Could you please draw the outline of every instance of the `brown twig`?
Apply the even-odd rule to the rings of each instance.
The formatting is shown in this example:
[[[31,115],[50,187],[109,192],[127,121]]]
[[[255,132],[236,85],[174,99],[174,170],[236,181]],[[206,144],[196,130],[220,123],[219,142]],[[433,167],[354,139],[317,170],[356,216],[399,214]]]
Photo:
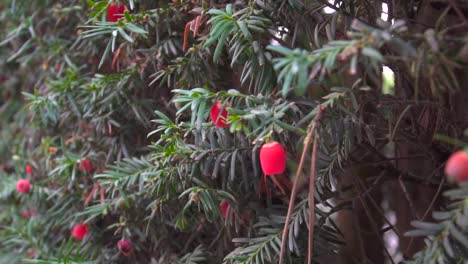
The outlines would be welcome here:
[[[313,247],[313,239],[315,208],[314,198],[315,182],[315,175],[317,148],[318,137],[316,135],[314,138],[312,153],[311,162],[310,174],[309,185],[309,193],[308,197],[309,209],[309,225],[308,248],[308,259],[307,263],[310,264],[312,263]]]
[[[379,237],[379,241],[382,245],[384,252],[385,253],[392,264],[396,264],[395,263],[390,253],[385,245],[385,243],[383,239],[379,234],[380,234],[378,225],[375,222],[370,211],[370,209],[367,204],[364,200],[364,198],[360,192],[364,186],[362,186],[362,182],[360,180],[357,176],[353,174],[353,179],[355,183],[355,187],[359,193],[357,198],[360,202],[369,221],[371,227],[375,235]]]
[[[407,200],[410,208],[412,212],[414,218],[419,219],[421,219],[420,218],[413,203],[410,195],[408,191],[407,190],[406,186],[403,181],[402,179],[402,175],[400,175],[398,179],[398,180],[400,187],[404,194],[405,199]]]
[[[85,200],[84,202],[84,206],[88,206],[88,205],[91,201],[95,193],[98,189],[99,188],[99,184],[97,183],[95,183],[92,188],[89,194]]]
[[[468,27],[468,19],[466,18],[465,17],[463,13],[454,1],[455,0],[448,0],[449,3],[454,10],[457,14],[459,18],[463,21],[465,26]]]
[[[398,237],[400,239],[403,237],[399,230],[389,221],[385,215],[385,214],[379,206],[379,204],[374,200],[370,194],[370,193],[373,189],[373,186],[376,186],[377,182],[374,182],[370,188],[368,188],[360,195],[364,198],[368,198],[371,204],[380,216],[391,228]],[[363,180],[358,177],[356,177],[357,180],[362,187],[365,186]]]
[[[442,189],[443,185],[445,182],[445,177],[442,177],[438,188],[437,191],[428,207],[427,208],[423,215],[419,220],[422,221],[426,220],[425,219],[431,211]],[[411,238],[404,252],[405,254],[406,255],[411,247],[413,242],[414,242],[414,237],[411,237]]]
[[[424,213],[421,219],[421,221],[424,221],[425,219],[431,211],[442,189],[443,185],[445,182],[445,177],[442,177],[440,184],[437,191],[432,200],[430,204]]]
[[[279,264],[283,263],[283,258],[286,245],[286,240],[288,236],[289,225],[294,207],[296,197],[298,189],[298,184],[301,176],[305,158],[312,136],[315,130],[322,115],[322,112],[324,108],[323,106],[319,105],[317,114],[314,119],[313,124],[311,129],[305,138],[304,145],[300,160],[296,173],[292,190],[291,195],[290,201],[286,218],[283,230],[281,245],[279,259]]]
[[[369,209],[363,198],[359,195],[358,198],[362,205],[365,213],[370,222],[370,223],[375,235],[377,236],[379,235],[379,231],[378,227],[373,219]],[[395,263],[390,253],[385,245],[385,243],[381,237],[379,240],[382,245],[384,252],[385,253],[392,264],[396,264]]]

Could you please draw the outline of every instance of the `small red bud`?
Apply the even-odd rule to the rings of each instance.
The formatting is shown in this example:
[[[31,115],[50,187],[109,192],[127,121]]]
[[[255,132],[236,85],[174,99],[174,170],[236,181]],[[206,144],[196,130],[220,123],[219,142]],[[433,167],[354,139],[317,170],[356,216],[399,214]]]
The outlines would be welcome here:
[[[93,169],[93,165],[91,161],[87,159],[84,159],[80,161],[78,168],[79,171],[82,172],[91,173]]]
[[[30,190],[31,186],[29,181],[25,179],[22,179],[18,181],[16,185],[17,191],[21,193],[28,193]]]
[[[228,210],[230,207],[229,203],[227,201],[223,201],[220,206],[221,211],[224,218],[227,218],[228,216]],[[234,219],[235,217],[235,213],[231,210],[230,214],[229,215],[229,219]]]
[[[26,164],[25,170],[26,174],[32,174],[32,167],[29,163],[27,166]]]

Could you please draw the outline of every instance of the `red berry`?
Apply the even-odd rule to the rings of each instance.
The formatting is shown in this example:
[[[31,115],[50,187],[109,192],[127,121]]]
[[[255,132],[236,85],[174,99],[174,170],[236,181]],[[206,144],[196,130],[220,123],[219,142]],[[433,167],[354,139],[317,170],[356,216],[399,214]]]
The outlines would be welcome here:
[[[72,229],[71,234],[75,239],[82,240],[86,235],[88,230],[88,226],[84,224],[76,224]]]
[[[220,102],[216,102],[212,107],[210,113],[210,117],[212,121],[212,122],[215,126],[223,128],[228,127],[230,126],[226,122],[228,114],[228,113],[226,109]],[[220,110],[223,109],[222,111]]]
[[[30,190],[31,186],[29,181],[25,179],[22,179],[18,181],[16,185],[17,191],[21,193],[28,193]]]
[[[29,163],[27,166],[26,164],[25,171],[27,174],[32,174],[32,167]]]
[[[227,218],[228,214],[228,210],[230,207],[229,203],[227,201],[223,201],[220,206],[221,211],[224,218]],[[233,219],[235,216],[234,212],[231,209],[231,212],[229,216],[229,219]]]
[[[267,175],[281,174],[285,171],[286,165],[286,153],[283,147],[279,142],[273,141],[274,142],[267,143],[263,145],[260,151],[260,161],[263,172]]]
[[[446,164],[445,169],[445,173],[447,176],[449,181],[454,181],[458,183],[462,183],[463,182],[468,181],[468,153],[467,153],[463,151],[459,151],[451,155]]]
[[[84,159],[80,161],[78,168],[79,171],[82,172],[91,173],[93,169],[93,165],[91,161],[87,159]]]
[[[121,254],[122,254],[125,256],[131,255],[130,254],[132,250],[132,245],[131,241],[124,239],[122,239],[117,242],[117,246]]]
[[[8,77],[4,75],[1,75],[0,73],[0,84],[1,84],[8,80]]]
[[[125,5],[118,3],[119,4],[113,3],[112,3],[108,6],[107,13],[107,21],[110,22],[116,22],[121,18],[123,17],[123,14],[126,9]]]
[[[8,174],[13,172],[14,171],[12,167],[7,165],[2,165],[2,169],[5,173],[9,173]]]
[[[24,211],[21,213],[21,217],[25,218],[29,218],[37,215],[37,212],[35,211]]]
[[[28,211],[24,211],[21,213],[21,217],[25,218],[29,218],[30,216],[30,212]]]

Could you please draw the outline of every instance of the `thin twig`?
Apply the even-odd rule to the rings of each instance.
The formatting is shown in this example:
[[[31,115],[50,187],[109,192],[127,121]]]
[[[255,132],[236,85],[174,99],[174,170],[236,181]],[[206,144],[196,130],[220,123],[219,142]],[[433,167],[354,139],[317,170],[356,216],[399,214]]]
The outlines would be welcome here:
[[[424,221],[427,216],[431,211],[442,189],[443,185],[445,182],[445,177],[442,177],[438,188],[436,193],[433,198],[431,202],[424,213],[421,219],[418,220],[423,221]],[[405,250],[404,253],[407,254],[414,241],[414,237],[411,237],[410,241],[409,241],[408,245]]]
[[[364,198],[366,198],[366,196],[377,212],[380,216],[391,228],[398,237],[400,239],[402,238],[402,234],[399,231],[396,226],[395,226],[389,221],[385,215],[385,214],[374,199],[370,193],[374,188],[373,187],[377,185],[378,181],[376,181],[360,195]],[[365,186],[363,180],[358,177],[357,178],[358,182],[359,180],[360,186]],[[382,177],[384,174],[381,175]],[[380,176],[379,175],[379,180],[380,178]]]
[[[468,19],[466,18],[465,17],[463,13],[459,8],[456,3],[452,0],[448,0],[449,3],[454,10],[457,14],[460,19],[464,22],[464,25],[468,27]]]
[[[298,167],[296,173],[293,186],[291,193],[290,201],[286,218],[285,223],[283,230],[281,247],[280,251],[279,262],[280,264],[283,263],[283,258],[287,236],[289,225],[289,224],[291,217],[297,192],[297,188],[300,177],[302,175],[301,171],[303,166],[306,153],[308,149],[308,146],[310,143],[313,132],[313,130],[311,130],[307,135],[305,141],[303,149]]]
[[[182,250],[183,253],[187,252],[190,246],[194,240],[198,237],[201,230],[203,229],[206,222],[205,219],[202,219],[195,230],[189,237],[186,241],[186,242]],[[224,232],[219,232],[220,234]],[[217,239],[219,235],[218,235],[216,239]]]
[[[358,177],[353,173],[353,179],[355,183],[356,188],[358,188],[358,198],[371,225],[371,227],[375,235],[380,238],[379,241],[381,242],[384,252],[387,256],[392,264],[396,264],[395,263],[390,253],[386,247],[383,239],[380,235],[379,228],[377,224],[376,224],[374,220],[367,204],[364,200],[363,196],[361,194],[361,189],[365,186],[362,186],[362,182],[360,182]]]
[[[313,124],[311,129],[305,138],[304,145],[300,160],[296,173],[293,186],[291,193],[291,196],[287,214],[283,230],[279,260],[279,264],[283,264],[283,259],[284,253],[286,246],[286,240],[288,236],[289,224],[291,219],[297,193],[298,189],[299,181],[302,174],[302,170],[304,163],[305,157],[313,134],[320,119],[322,115],[322,112],[324,108],[323,106],[319,105],[317,114],[314,119]]]
[[[372,218],[372,216],[369,211],[369,209],[361,196],[359,195],[358,197],[364,209],[364,211],[371,224],[371,228],[373,229],[375,235],[378,236],[379,236],[380,233],[378,228],[375,222]],[[389,259],[392,264],[396,264],[395,263],[390,253],[386,247],[384,242],[381,236],[379,240],[381,243],[385,253]]]
[[[317,146],[318,138],[315,134],[312,152],[311,163],[309,185],[309,193],[308,197],[309,207],[309,225],[308,248],[308,259],[307,263],[310,264],[312,263],[313,247],[313,239],[315,208],[314,198],[315,182],[315,175],[316,171],[315,170],[316,166]]]
[[[431,211],[435,203],[435,202],[439,195],[442,189],[443,185],[445,181],[445,177],[442,177],[442,179],[439,186],[437,191],[432,200],[430,204],[423,215],[421,219],[423,222],[427,216]]]
[[[409,193],[407,190],[406,186],[403,181],[402,179],[402,175],[400,175],[398,179],[399,184],[404,194],[405,199],[407,200],[410,208],[412,212],[414,218],[418,219],[420,218],[413,203]]]
[[[220,232],[219,231],[217,235],[210,245],[209,244],[208,250],[212,249],[212,247],[216,244],[217,244],[218,241],[222,236],[224,232],[222,231],[226,228],[223,226],[221,231]]]

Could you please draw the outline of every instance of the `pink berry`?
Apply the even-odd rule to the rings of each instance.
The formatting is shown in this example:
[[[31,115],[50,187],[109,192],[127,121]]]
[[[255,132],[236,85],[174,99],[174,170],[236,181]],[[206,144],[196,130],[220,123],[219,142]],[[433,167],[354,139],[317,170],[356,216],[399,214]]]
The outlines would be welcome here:
[[[16,185],[17,191],[21,193],[28,193],[30,190],[31,186],[29,181],[25,179],[22,179],[18,181]]]
[[[26,164],[25,170],[26,174],[32,174],[32,167],[29,163],[27,166]]]
[[[125,255],[123,256],[129,256],[132,251],[132,245],[131,241],[124,239],[122,239],[117,242],[117,246],[121,254]]]
[[[458,183],[459,184],[463,182],[468,181],[468,153],[467,153],[463,151],[459,151],[451,155],[446,164],[445,169],[445,173],[447,176],[449,181],[454,181]]]

